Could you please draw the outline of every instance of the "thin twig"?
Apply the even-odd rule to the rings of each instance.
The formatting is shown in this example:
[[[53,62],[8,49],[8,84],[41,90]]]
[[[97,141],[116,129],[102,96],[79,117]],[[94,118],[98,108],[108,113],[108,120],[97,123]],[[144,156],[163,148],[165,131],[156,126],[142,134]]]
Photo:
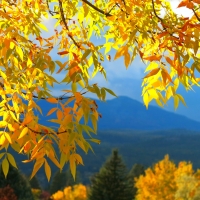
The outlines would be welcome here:
[[[46,0],[46,2],[49,12],[53,17],[55,15],[53,14],[58,14],[58,12],[55,12],[50,9],[48,0]]]
[[[64,24],[66,29],[69,31],[68,24],[67,26],[66,19],[65,18],[63,9],[61,0],[57,0],[59,1],[59,6],[62,20]],[[76,46],[79,48],[80,48],[80,46],[69,33],[68,35]]]
[[[161,21],[163,21],[163,19],[158,16],[155,9],[154,0],[152,0],[153,10],[154,13],[157,18]]]
[[[196,10],[192,9],[193,12],[199,22],[200,22],[200,18],[199,17],[195,11]]]
[[[107,17],[112,16],[108,11],[108,13],[102,10],[95,6],[91,3],[86,0],[82,0],[82,1],[91,7],[95,10],[104,15]]]

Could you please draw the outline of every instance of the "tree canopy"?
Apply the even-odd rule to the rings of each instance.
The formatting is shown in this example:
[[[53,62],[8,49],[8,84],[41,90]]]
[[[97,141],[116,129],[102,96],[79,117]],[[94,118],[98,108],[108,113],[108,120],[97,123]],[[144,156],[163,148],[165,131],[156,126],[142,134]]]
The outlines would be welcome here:
[[[142,94],[144,103],[147,107],[152,100],[156,101],[158,105],[164,106],[170,98],[174,98],[174,105],[176,109],[180,101],[185,104],[184,98],[176,91],[181,83],[188,91],[194,85],[200,86],[195,71],[199,72],[200,57],[199,50],[200,25],[199,0],[182,0],[178,7],[186,7],[194,13],[190,18],[178,15],[172,10],[168,1],[160,0],[78,0],[0,0],[0,6],[0,93],[1,97],[0,108],[1,119],[0,124],[0,158],[2,162],[3,171],[6,177],[8,171],[9,163],[16,167],[14,157],[6,151],[10,147],[20,153],[28,155],[28,159],[22,162],[34,162],[32,178],[43,165],[48,179],[51,175],[51,170],[48,163],[50,159],[60,170],[69,161],[72,174],[75,176],[76,164],[83,164],[82,158],[76,151],[78,146],[86,153],[92,148],[90,142],[100,143],[91,134],[97,132],[97,122],[100,115],[97,110],[98,106],[94,100],[87,98],[86,94],[93,93],[99,99],[105,101],[107,92],[115,96],[114,92],[107,88],[101,86],[97,83],[91,83],[90,79],[100,73],[106,78],[106,69],[104,65],[104,59],[111,61],[124,57],[124,64],[127,69],[137,56],[146,64],[145,76],[142,85]],[[56,119],[50,119],[59,126],[57,130],[39,123],[36,111],[42,113],[43,109],[38,106],[37,100],[50,102],[55,105],[46,115],[56,114]],[[44,31],[48,31],[44,23],[45,18],[55,19],[54,31],[44,35]],[[59,97],[54,96],[52,91],[56,84],[64,84],[66,88]],[[55,74],[65,74],[64,80],[56,80]],[[50,56],[52,51],[61,58],[56,61]],[[53,150],[56,144],[60,149],[59,155]],[[99,45],[95,44],[95,38],[102,38]],[[91,127],[87,124],[91,122]],[[87,133],[87,138],[83,133]]]

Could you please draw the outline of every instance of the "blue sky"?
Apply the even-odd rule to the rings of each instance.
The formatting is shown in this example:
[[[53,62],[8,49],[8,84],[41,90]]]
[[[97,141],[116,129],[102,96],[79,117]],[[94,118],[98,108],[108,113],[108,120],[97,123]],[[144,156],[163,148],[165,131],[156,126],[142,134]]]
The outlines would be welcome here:
[[[138,101],[142,102],[141,92],[142,90],[141,85],[142,81],[142,77],[144,77],[145,66],[137,56],[134,61],[128,69],[125,68],[123,58],[121,58],[115,61],[110,62],[106,60],[103,64],[105,68],[107,73],[107,77],[108,81],[105,80],[100,74],[94,77],[91,81],[93,83],[98,83],[99,86],[103,87],[107,87],[111,89],[119,96],[127,96]],[[195,88],[195,92],[191,91],[185,92],[183,88],[180,88],[180,93],[185,97],[188,108],[181,105],[175,112],[173,105],[173,100],[170,101],[167,106],[164,107],[164,109],[181,114],[193,119],[200,121],[200,115],[197,111],[197,107],[200,107],[198,103],[200,99],[200,88]],[[178,4],[180,3],[180,0],[170,0],[172,7],[177,14],[191,17],[191,12],[186,8],[182,8],[176,9]],[[44,19],[44,24],[48,27],[49,32],[43,32],[43,36],[49,37],[54,31],[54,25],[55,21],[52,19],[47,19],[49,20]],[[58,92],[62,89],[65,89],[69,86],[63,85],[59,85],[52,89],[52,91],[55,96],[58,96],[62,93]],[[65,71],[59,74],[55,74],[55,79],[59,80],[63,79],[65,75]],[[54,60],[63,60],[53,51],[50,53]],[[104,39],[95,39],[94,41],[96,45],[102,43]],[[106,99],[110,99],[114,97],[108,95]],[[111,57],[114,58],[114,52],[111,52]],[[156,105],[155,103],[151,103],[151,105]],[[160,15],[164,15],[163,11]]]

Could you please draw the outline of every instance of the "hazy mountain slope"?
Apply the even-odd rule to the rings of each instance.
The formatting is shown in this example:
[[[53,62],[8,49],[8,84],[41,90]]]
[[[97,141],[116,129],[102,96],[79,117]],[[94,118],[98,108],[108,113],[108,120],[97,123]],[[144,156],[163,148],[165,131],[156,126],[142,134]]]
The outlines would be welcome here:
[[[102,118],[99,119],[98,126],[99,130],[122,130],[126,129],[139,130],[152,130],[171,129],[178,128],[192,130],[200,130],[200,122],[194,121],[186,117],[170,112],[164,110],[155,106],[149,106],[148,111],[143,104],[138,101],[134,100],[130,98],[121,96],[117,98],[104,102],[96,100],[98,106],[98,111],[102,114]],[[40,122],[46,125],[51,126],[56,124],[45,121],[51,118],[56,118],[55,112],[51,117],[45,117],[47,113],[52,107],[56,107],[56,104],[51,104],[45,101],[41,100],[38,102],[40,106],[44,111],[44,115],[40,117]]]
[[[166,111],[160,108],[153,106],[149,106],[148,111],[143,104],[137,101],[127,97],[119,97],[113,100],[109,100],[106,102],[102,102],[96,101],[99,106],[99,111],[103,117],[99,121],[99,129],[102,130],[109,129],[116,130],[120,129],[149,130],[172,129],[176,128],[180,128],[192,130],[200,130],[200,122],[194,121],[184,116],[179,115],[171,112]]]

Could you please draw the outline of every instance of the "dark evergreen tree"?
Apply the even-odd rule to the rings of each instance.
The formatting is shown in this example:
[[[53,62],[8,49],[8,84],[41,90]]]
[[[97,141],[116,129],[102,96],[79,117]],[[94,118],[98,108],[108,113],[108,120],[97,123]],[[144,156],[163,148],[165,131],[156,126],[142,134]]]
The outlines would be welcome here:
[[[66,172],[63,172],[57,171],[54,176],[51,182],[50,189],[50,194],[54,194],[55,193],[59,190],[65,189],[64,188],[66,185],[67,180],[66,177]]]
[[[80,179],[81,181],[80,176],[80,174],[77,170],[76,175],[76,179],[74,180],[70,170],[69,168],[67,171],[63,172],[57,171],[52,180],[50,187],[50,193],[53,194],[59,190],[63,190],[64,188],[68,186],[72,186],[81,182]]]
[[[91,181],[91,185],[89,195],[89,200],[133,200],[133,194],[132,190],[133,186],[130,183],[126,167],[122,160],[122,159],[118,154],[118,150],[113,150],[111,157],[107,160],[103,167],[99,170],[101,171],[92,177]]]
[[[144,175],[145,173],[145,169],[143,165],[139,164],[134,164],[132,168],[129,173],[130,184],[132,185],[133,189],[133,197],[135,198],[137,192],[137,188],[135,186],[135,178],[139,178],[140,175]]]
[[[67,183],[66,181],[66,186],[71,186],[81,183],[80,172],[78,171],[76,172],[76,176],[75,181],[71,173],[70,169],[69,168],[66,172],[66,177]]]
[[[36,175],[32,178],[31,180],[29,176],[29,180],[31,188],[36,189],[42,190],[41,186],[38,179]]]
[[[14,193],[17,197],[18,200],[34,200],[34,199],[29,182],[26,178],[24,174],[23,176],[19,171],[19,170],[15,168],[11,165],[9,167],[9,171],[7,176],[6,179],[3,173],[2,168],[1,166],[0,171],[0,188],[3,188],[9,185],[14,191]]]

